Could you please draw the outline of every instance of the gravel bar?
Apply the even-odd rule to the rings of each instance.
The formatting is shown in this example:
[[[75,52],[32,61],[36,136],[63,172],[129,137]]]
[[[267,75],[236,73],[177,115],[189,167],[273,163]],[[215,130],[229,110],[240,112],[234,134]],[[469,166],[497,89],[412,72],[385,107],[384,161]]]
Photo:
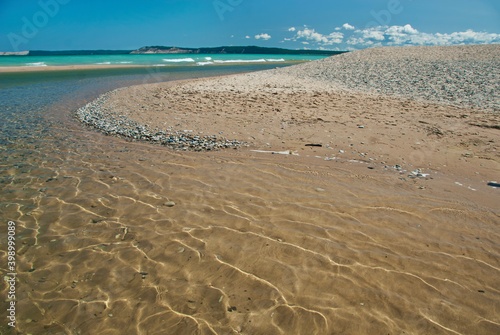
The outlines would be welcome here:
[[[100,97],[77,110],[76,115],[80,121],[89,126],[98,129],[108,135],[122,136],[137,140],[143,140],[161,144],[178,150],[207,151],[232,148],[235,149],[249,145],[244,142],[229,140],[224,137],[212,135],[202,136],[197,136],[185,131],[176,130],[172,131],[153,131],[147,125],[143,125],[131,120],[125,116],[117,114],[113,109],[109,108],[106,104],[110,97],[117,92],[125,88],[121,88],[106,93],[100,96]]]
[[[422,101],[450,104],[460,107],[478,108],[490,111],[500,111],[500,44],[492,45],[443,46],[387,47],[368,49],[351,52],[296,66],[282,69],[282,72],[299,78],[312,79],[352,91],[359,91],[404,97]]]

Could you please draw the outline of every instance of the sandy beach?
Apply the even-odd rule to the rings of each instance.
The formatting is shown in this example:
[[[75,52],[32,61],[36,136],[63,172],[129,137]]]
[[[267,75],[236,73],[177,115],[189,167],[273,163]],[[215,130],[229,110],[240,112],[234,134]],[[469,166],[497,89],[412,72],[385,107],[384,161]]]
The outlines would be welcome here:
[[[68,93],[61,98],[57,84],[44,87],[59,100],[39,112],[44,118],[12,108],[15,131],[2,154],[3,215],[17,224],[18,331],[27,334],[319,334],[495,334],[500,332],[500,245],[499,80],[500,45],[461,47],[384,48],[358,51],[291,67],[213,78],[133,86],[110,91],[93,100],[96,95]],[[51,126],[35,131],[20,126],[30,121],[35,125],[52,120]],[[93,92],[94,78],[87,79],[88,89]],[[9,287],[3,280],[0,289],[5,294]],[[0,261],[7,263],[5,254],[0,254]],[[31,93],[37,102],[38,89]],[[74,92],[82,89],[78,80]]]
[[[292,67],[213,79],[136,86],[112,92],[90,109],[82,109],[79,115],[85,122],[106,132],[173,146],[178,149],[197,150],[207,149],[200,142],[217,137],[220,143],[215,149],[230,147],[239,148],[247,155],[282,153],[335,167],[337,163],[356,163],[369,173],[396,172],[402,179],[411,181],[416,188],[424,188],[429,192],[446,190],[498,208],[497,200],[485,194],[496,195],[497,191],[487,184],[497,182],[500,169],[498,148],[500,120],[499,71],[500,46],[485,46],[390,48],[364,50]],[[454,177],[458,179],[445,186],[435,181]],[[456,76],[452,69],[469,76]],[[409,79],[409,72],[419,73]],[[359,77],[372,77],[371,81]],[[288,157],[276,157],[282,161]],[[190,139],[179,142],[178,138]]]

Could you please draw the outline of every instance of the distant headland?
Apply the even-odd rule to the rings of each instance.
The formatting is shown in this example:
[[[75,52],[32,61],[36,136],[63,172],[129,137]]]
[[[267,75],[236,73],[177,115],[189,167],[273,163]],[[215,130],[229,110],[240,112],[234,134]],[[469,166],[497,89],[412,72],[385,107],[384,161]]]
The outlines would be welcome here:
[[[316,50],[296,50],[277,48],[273,48],[253,46],[228,46],[204,48],[184,48],[160,46],[148,46],[129,52],[132,54],[283,54],[306,55],[337,55],[346,51]]]
[[[46,51],[38,50],[15,52],[0,52],[0,56],[4,55],[7,56],[55,56],[59,55],[63,56],[82,55],[111,55],[134,54],[272,54],[295,55],[338,55],[347,51],[315,50],[297,50],[278,48],[273,48],[253,46],[229,46],[198,48],[189,48],[165,46],[146,46],[135,50],[79,50],[57,51]]]

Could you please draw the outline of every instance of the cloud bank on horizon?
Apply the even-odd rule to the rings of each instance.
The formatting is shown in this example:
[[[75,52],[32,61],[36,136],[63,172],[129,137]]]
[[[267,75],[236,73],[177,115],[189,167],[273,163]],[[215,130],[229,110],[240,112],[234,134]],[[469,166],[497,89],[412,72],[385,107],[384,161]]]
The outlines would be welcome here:
[[[332,32],[325,34],[319,32],[314,29],[307,26],[299,27],[291,27],[287,30],[293,36],[284,38],[280,43],[293,42],[300,42],[308,49],[341,50],[354,50],[372,47],[393,46],[441,45],[487,44],[491,44],[500,43],[500,34],[484,32],[477,32],[470,29],[462,32],[444,33],[429,33],[421,32],[413,27],[409,23],[403,26],[395,25],[390,26],[386,25],[381,25],[360,29],[348,23],[346,23],[339,27],[335,27]],[[271,35],[267,33],[254,36],[257,39],[270,39]]]

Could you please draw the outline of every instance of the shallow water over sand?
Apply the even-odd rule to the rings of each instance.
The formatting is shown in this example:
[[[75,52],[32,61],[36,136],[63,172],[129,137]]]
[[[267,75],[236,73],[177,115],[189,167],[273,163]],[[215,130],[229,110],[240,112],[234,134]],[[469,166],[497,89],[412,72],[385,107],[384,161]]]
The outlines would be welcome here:
[[[81,126],[73,117],[73,111],[101,92],[121,84],[99,79],[72,82],[71,86],[49,83],[7,89],[1,101],[15,93],[22,100],[3,109],[2,133],[0,175],[2,200],[0,204],[1,222],[17,222],[17,332],[25,334],[291,334],[449,334],[491,334],[500,332],[500,292],[498,287],[500,245],[498,209],[483,208],[476,204],[427,196],[395,182],[389,174],[366,175],[350,165],[327,166],[287,156],[278,159],[232,152],[206,153],[175,152],[163,147],[104,136]],[[6,267],[6,242],[1,239],[2,268]],[[16,333],[3,322],[0,326],[2,333]],[[7,284],[1,281],[1,297],[6,297]],[[18,113],[29,106],[31,113]],[[6,301],[0,307],[6,311]]]

